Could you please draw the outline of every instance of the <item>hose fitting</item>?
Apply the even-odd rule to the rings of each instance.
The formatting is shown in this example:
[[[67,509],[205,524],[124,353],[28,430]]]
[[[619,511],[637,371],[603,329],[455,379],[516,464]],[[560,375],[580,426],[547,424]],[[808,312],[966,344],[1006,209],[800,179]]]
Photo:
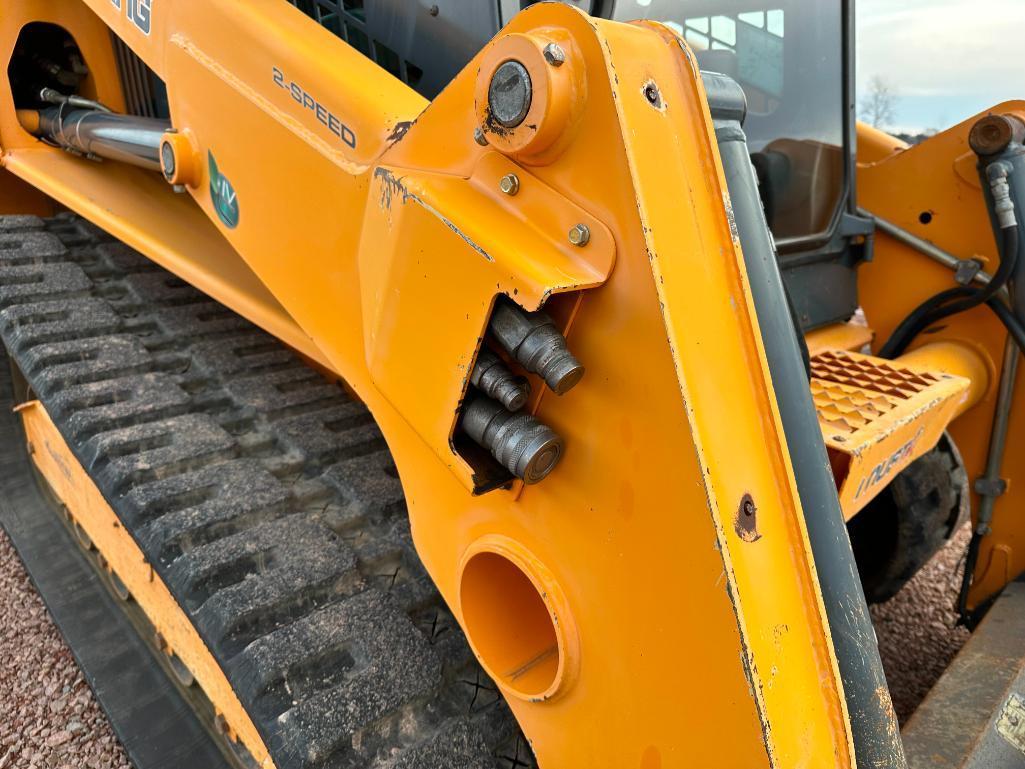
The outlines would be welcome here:
[[[504,467],[527,484],[534,484],[544,479],[558,463],[562,455],[563,447],[562,439],[550,428],[528,414],[514,414],[503,408],[500,403],[481,395],[473,395],[463,410],[462,429],[477,443],[491,452],[492,456]]]
[[[525,405],[530,394],[530,383],[523,377],[516,376],[508,369],[500,358],[488,349],[482,349],[471,374],[471,383],[489,397],[499,401],[508,411],[518,411]]]
[[[1008,164],[1003,162],[997,162],[988,167],[987,172],[994,203],[994,212],[1000,229],[1009,229],[1017,227],[1014,203],[1011,196],[1009,177],[1012,171]]]
[[[490,326],[491,333],[507,352],[528,371],[540,375],[553,392],[561,396],[578,383],[584,374],[584,368],[568,349],[566,341],[549,316],[542,312],[527,313],[510,302],[500,301],[495,307]]]

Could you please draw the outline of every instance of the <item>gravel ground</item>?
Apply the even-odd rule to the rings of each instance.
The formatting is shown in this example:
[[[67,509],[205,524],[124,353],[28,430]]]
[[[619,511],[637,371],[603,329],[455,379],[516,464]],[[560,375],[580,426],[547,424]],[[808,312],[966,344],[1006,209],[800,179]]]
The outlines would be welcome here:
[[[30,581],[6,534],[0,530],[0,769],[132,769],[125,754]],[[964,628],[955,627],[954,603],[960,571],[959,564],[970,534],[966,527],[893,600],[871,608],[896,711],[903,724],[969,636]]]
[[[131,765],[40,598],[33,587],[7,535],[0,529],[0,769],[131,769]]]
[[[962,572],[962,560],[970,535],[970,528],[967,524],[897,595],[885,603],[871,607],[884,668],[899,720],[903,725],[969,637],[967,629],[956,626],[955,606]]]

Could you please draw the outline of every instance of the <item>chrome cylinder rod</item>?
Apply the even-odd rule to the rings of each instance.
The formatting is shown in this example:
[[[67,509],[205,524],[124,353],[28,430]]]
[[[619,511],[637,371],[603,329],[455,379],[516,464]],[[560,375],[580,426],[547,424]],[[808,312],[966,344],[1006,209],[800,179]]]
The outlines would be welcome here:
[[[36,125],[30,127],[34,134],[72,152],[127,163],[154,171],[161,171],[160,154],[162,137],[170,128],[170,121],[115,114],[89,109],[75,109],[65,105],[38,111]]]

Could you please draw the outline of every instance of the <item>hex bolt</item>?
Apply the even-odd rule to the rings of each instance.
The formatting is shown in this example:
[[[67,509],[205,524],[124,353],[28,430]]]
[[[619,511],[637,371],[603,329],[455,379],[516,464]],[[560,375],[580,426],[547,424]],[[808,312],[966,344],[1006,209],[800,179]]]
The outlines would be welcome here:
[[[488,146],[488,141],[486,136],[483,130],[478,126],[474,131],[474,140],[478,145],[483,146]]]
[[[501,64],[494,73],[490,82],[488,92],[488,104],[491,117],[504,128],[513,128],[520,125],[526,117],[532,101],[532,86],[530,76],[523,64],[515,60],[508,60]]]
[[[166,141],[162,143],[160,151],[161,155],[162,168],[165,178],[169,181],[174,178],[176,171],[176,159],[174,149],[170,142]]]
[[[568,233],[568,238],[571,244],[578,247],[583,247],[590,241],[590,229],[586,224],[580,223],[573,226]]]
[[[566,56],[564,51],[561,46],[554,42],[546,45],[543,50],[543,55],[548,64],[554,67],[559,67],[565,62]]]
[[[499,187],[502,192],[507,195],[512,196],[516,195],[519,191],[520,187],[520,182],[518,177],[516,174],[510,173],[502,177],[499,182]]]
[[[561,396],[578,383],[584,374],[584,368],[568,349],[565,339],[548,316],[542,312],[527,313],[510,302],[500,301],[495,307],[489,328],[492,335],[510,355],[528,371],[540,375],[553,392]]]
[[[518,411],[525,405],[530,394],[530,383],[523,377],[515,376],[498,356],[489,350],[483,349],[478,356],[477,361],[471,374],[471,383],[489,397],[499,401],[508,411]]]
[[[463,411],[462,428],[477,443],[489,451],[500,464],[527,484],[534,484],[545,478],[560,460],[563,450],[562,440],[553,430],[528,414],[508,412],[499,402],[478,394],[470,399]]]

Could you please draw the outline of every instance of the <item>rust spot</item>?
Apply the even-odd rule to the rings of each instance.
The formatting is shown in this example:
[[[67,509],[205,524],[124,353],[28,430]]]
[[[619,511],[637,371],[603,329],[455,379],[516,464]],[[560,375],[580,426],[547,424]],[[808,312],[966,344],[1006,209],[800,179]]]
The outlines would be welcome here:
[[[493,115],[489,106],[485,106],[484,111],[484,128],[485,134],[490,133],[500,137],[506,137],[512,134],[513,129],[508,128],[502,125]]]
[[[660,90],[654,81],[650,80],[642,86],[642,93],[647,102],[656,109],[662,111],[664,107],[664,102]]]
[[[402,139],[415,122],[415,121],[401,121],[396,124],[386,140],[388,144],[392,144]]]
[[[753,499],[750,494],[745,494],[742,498],[735,517],[735,529],[739,537],[746,542],[753,542],[759,539],[761,535],[757,532],[757,509]]]

